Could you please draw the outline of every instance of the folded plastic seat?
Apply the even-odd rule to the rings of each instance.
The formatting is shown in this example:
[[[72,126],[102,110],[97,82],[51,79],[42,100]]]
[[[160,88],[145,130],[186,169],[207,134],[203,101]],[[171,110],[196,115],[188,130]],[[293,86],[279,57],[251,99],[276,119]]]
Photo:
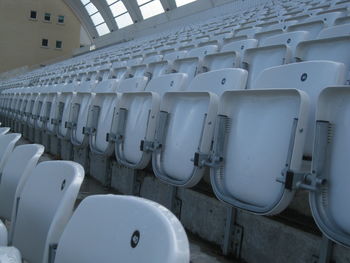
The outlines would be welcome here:
[[[203,174],[204,168],[201,162],[203,156],[209,154],[212,137],[215,124],[215,117],[217,112],[219,97],[223,91],[227,90],[244,89],[247,78],[247,72],[242,69],[222,69],[198,75],[184,92],[166,92],[161,102],[159,115],[154,144],[155,148],[152,155],[152,161],[154,173],[158,178],[167,183],[177,186],[190,187],[196,184],[201,178]]]
[[[158,204],[148,200],[131,196],[101,195],[96,195],[85,198],[74,213],[65,230],[59,242],[54,263],[61,263],[71,262],[80,263],[109,262],[115,261],[126,262],[179,263],[188,263],[190,260],[189,243],[184,229],[180,222],[169,210]]]
[[[318,96],[323,89],[330,85],[339,84],[345,82],[345,68],[343,64],[330,61],[311,61],[302,63],[296,63],[269,68],[262,72],[258,78],[255,86],[245,92],[235,91],[227,91],[222,96],[214,139],[213,152],[211,159],[215,161],[211,166],[211,181],[215,194],[219,199],[236,207],[259,215],[269,215],[278,213],[285,209],[291,201],[296,189],[292,187],[293,178],[290,171],[303,172],[301,166],[304,155],[310,157],[313,145],[315,121],[314,115]]]

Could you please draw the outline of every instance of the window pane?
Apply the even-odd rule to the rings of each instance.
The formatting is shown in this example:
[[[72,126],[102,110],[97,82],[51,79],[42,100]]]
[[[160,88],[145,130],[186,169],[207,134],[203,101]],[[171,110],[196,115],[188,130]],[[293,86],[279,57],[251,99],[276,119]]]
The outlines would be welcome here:
[[[127,14],[124,14],[120,16],[115,18],[116,22],[118,26],[118,28],[122,28],[127,26],[131,24],[133,24],[133,22],[129,14],[130,13],[125,13]]]
[[[100,36],[110,33],[110,32],[106,24],[107,23],[104,23],[96,27],[96,29],[99,35]]]
[[[44,20],[46,21],[50,21],[51,15],[50,13],[45,13],[44,16]]]
[[[155,0],[145,5],[140,7],[140,9],[144,19],[146,19],[153,16],[157,15],[164,12],[163,8],[159,0]]]
[[[91,3],[90,3],[84,7],[86,8],[86,9],[89,15],[91,15],[97,12],[98,11],[96,7]]]
[[[128,11],[127,10],[124,5],[121,1],[119,1],[110,6],[111,11],[114,17],[124,13]]]
[[[62,47],[62,41],[56,41],[56,47],[57,49],[61,49]]]
[[[85,5],[91,1],[89,0],[81,0],[82,4]]]
[[[30,13],[30,18],[35,19],[37,18],[37,12],[32,10]]]
[[[153,0],[137,0],[137,2],[139,6],[151,1]]]
[[[43,46],[47,47],[48,45],[48,39],[42,39],[42,46]]]
[[[99,12],[91,16],[92,22],[93,20],[94,25],[98,25],[104,22],[104,20],[100,13]]]
[[[59,15],[58,18],[58,23],[64,23],[64,16],[63,15]]]
[[[117,1],[119,0],[106,0],[107,4],[110,5],[116,2]]]
[[[197,1],[195,0],[176,0],[176,4],[178,8],[179,7],[183,5],[185,5],[192,2]]]

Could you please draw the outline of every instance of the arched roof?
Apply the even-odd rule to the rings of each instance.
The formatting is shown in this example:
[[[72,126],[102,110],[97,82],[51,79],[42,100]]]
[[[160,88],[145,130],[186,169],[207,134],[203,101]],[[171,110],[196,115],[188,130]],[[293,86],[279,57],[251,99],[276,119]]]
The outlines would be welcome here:
[[[161,13],[169,11],[183,5],[196,1],[197,0],[64,0],[67,5],[71,7],[78,17],[88,33],[90,37],[94,39],[127,26],[141,21]]]

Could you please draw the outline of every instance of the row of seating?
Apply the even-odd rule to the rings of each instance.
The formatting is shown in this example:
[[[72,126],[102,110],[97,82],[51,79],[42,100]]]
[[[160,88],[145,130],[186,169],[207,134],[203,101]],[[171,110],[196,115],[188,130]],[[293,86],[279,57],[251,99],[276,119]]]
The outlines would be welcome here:
[[[117,259],[122,262],[137,262],[144,260],[151,262],[189,262],[189,246],[186,234],[180,222],[168,210],[153,202],[140,198],[128,196],[104,195],[96,195],[85,198],[78,207],[72,216],[74,206],[79,190],[84,178],[84,170],[82,166],[70,161],[48,161],[37,163],[44,151],[44,146],[36,144],[28,144],[14,147],[22,135],[15,133],[0,134],[0,218],[10,222],[9,235],[4,222],[0,221],[0,261],[4,263],[35,262],[79,262],[90,263],[99,261],[108,262]]]
[[[287,29],[289,25],[295,27],[288,30],[294,31],[300,28],[309,28],[315,36],[320,29],[325,26],[336,25],[346,23],[349,21],[347,8],[349,4],[347,1],[316,1],[312,2],[298,1],[291,5],[281,2],[266,4],[261,8],[254,8],[242,13],[236,13],[210,20],[207,22],[200,22],[196,24],[161,33],[157,36],[147,37],[124,44],[121,44],[90,53],[83,57],[78,57],[53,66],[53,69],[48,68],[44,72],[48,74],[56,74],[58,69],[65,64],[67,69],[71,70],[76,66],[71,66],[77,60],[76,67],[85,67],[90,65],[85,61],[104,63],[108,60],[112,61],[121,55],[124,57],[128,54],[133,55],[138,52],[142,54],[155,50],[160,47],[165,48],[172,48],[175,46],[174,41],[182,41],[182,38],[187,41],[189,36],[195,41],[202,41],[207,38],[202,35],[210,33],[219,36],[226,36],[225,32],[228,32],[231,38],[234,34],[228,29],[237,30],[236,37],[241,37],[248,33],[249,37],[255,36],[258,39],[275,34]],[[292,25],[297,22],[301,25]],[[167,40],[170,43],[166,44]]]
[[[172,185],[190,187],[196,184],[202,177],[206,166],[211,167],[211,183],[218,198],[235,206],[259,214],[274,214],[282,211],[290,202],[297,187],[289,184],[295,181],[293,171],[300,171],[303,154],[306,158],[312,155],[312,160],[321,153],[312,151],[318,148],[319,124],[326,120],[317,118],[316,104],[331,99],[326,96],[329,92],[326,87],[344,84],[346,73],[344,64],[330,61],[310,61],[269,68],[260,75],[257,86],[250,90],[244,90],[248,73],[242,69],[225,69],[199,74],[183,92],[186,87],[187,75],[183,73],[168,74],[152,79],[146,87],[145,78],[141,77],[146,91],[117,93],[110,92],[107,88],[96,94],[85,91],[81,95],[70,90],[71,105],[63,104],[71,113],[62,113],[57,122],[68,132],[70,126],[71,143],[81,145],[88,142],[92,152],[106,154],[114,153],[110,149],[113,141],[117,160],[123,165],[133,168],[144,168],[151,158],[155,175],[160,179]],[[333,188],[338,174],[327,173],[328,184],[311,185],[324,175],[318,174],[307,177],[306,187],[312,187],[315,195],[320,194],[318,187],[328,187],[328,192],[322,192],[336,208],[343,200],[342,195],[338,196]],[[333,214],[330,209],[328,216],[339,217],[339,226],[348,221],[349,214],[339,211]],[[73,114],[78,109],[75,121],[65,121],[62,116]],[[124,85],[130,88],[131,79],[127,79]],[[38,123],[39,116],[37,115],[32,124]],[[109,131],[109,127],[115,125],[115,131]],[[116,115],[111,114],[116,107]],[[316,218],[319,222],[325,218]],[[43,101],[41,106],[48,105]],[[56,112],[60,111],[57,105]],[[333,130],[332,137],[336,136]],[[347,242],[349,237],[345,234]],[[45,116],[41,116],[42,122]]]
[[[119,51],[112,48],[109,50],[101,50],[101,59],[106,60],[122,54],[125,56],[137,53],[146,53],[152,51],[152,47],[161,49],[172,48],[175,46],[181,47],[182,45],[199,44],[204,41],[211,40],[222,40],[222,38],[228,38],[232,37],[239,38],[253,38],[261,39],[285,31],[295,31],[301,28],[308,28],[312,37],[316,36],[319,30],[327,26],[342,24],[348,21],[348,3],[343,4],[334,6],[325,6],[324,4],[318,9],[311,5],[309,11],[307,7],[296,6],[295,9],[302,9],[303,15],[284,17],[274,13],[279,11],[273,10],[274,15],[267,13],[265,17],[261,17],[261,14],[258,14],[252,18],[244,19],[239,16],[231,16],[223,18],[216,22],[195,25],[176,33],[171,36],[169,33],[165,36],[154,39],[147,44],[147,39],[138,45],[129,45],[124,49],[118,46]],[[157,41],[156,46],[152,41]],[[116,54],[113,51],[121,52]]]

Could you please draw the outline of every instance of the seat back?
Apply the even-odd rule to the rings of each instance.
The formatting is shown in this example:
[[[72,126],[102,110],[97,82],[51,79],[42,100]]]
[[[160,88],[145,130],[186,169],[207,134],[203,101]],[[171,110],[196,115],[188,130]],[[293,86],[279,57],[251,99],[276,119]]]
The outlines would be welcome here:
[[[13,209],[15,209],[16,205],[16,196],[19,196],[26,181],[28,177],[36,165],[40,157],[44,151],[44,147],[42,145],[32,144],[23,145],[17,146],[9,156],[7,161],[4,167],[0,182],[0,217],[4,218],[7,220],[13,220],[11,218]]]
[[[50,246],[57,244],[62,233],[72,214],[75,201],[84,177],[84,169],[79,164],[68,161],[47,161],[39,164],[30,175],[19,197],[20,198],[18,206],[16,220],[13,222],[12,245],[18,248],[21,252],[23,259],[29,262],[46,263],[48,260]]]
[[[0,135],[4,135],[8,133],[10,130],[10,128],[8,127],[0,127]]]
[[[122,262],[182,263],[188,263],[190,259],[189,256],[189,243],[184,229],[179,221],[170,211],[158,204],[148,200],[136,197],[128,196],[102,195],[97,195],[88,197],[84,199],[75,212],[61,237],[57,250],[55,263],[62,263],[73,262],[80,263],[111,262],[115,261]]]
[[[292,32],[289,32],[277,35],[267,38],[260,42],[260,46],[279,45],[287,45],[291,50],[293,56],[294,56],[295,50],[297,45],[302,41],[309,40],[310,36],[309,32],[305,31],[296,31]]]
[[[301,23],[295,24],[288,27],[288,31],[290,32],[297,31],[305,31],[309,32],[311,38],[316,38],[320,31],[325,27],[325,23],[321,20],[317,20],[317,21],[306,22],[304,21]]]
[[[330,61],[310,61],[308,62],[294,63],[267,69],[261,73],[253,89],[298,89],[307,93],[310,100],[309,121],[306,130],[307,134],[304,152],[306,156],[310,157],[312,153],[314,132],[315,127],[314,125],[316,105],[319,95],[323,89],[329,86],[340,85],[344,85],[346,72],[344,64]]]
[[[209,45],[207,46],[200,47],[196,48],[192,48],[189,52],[188,50],[187,54],[185,58],[176,59],[172,64],[170,67],[170,72],[173,73],[186,73],[191,81],[194,77],[198,72],[198,71],[201,67],[204,56],[215,53],[218,49],[218,46],[214,45]]]
[[[318,36],[318,39],[329,38],[334,37],[349,36],[350,34],[350,22],[349,24],[339,25],[331,27],[329,27],[321,31]]]
[[[340,86],[336,87],[329,87],[322,92],[318,101],[316,117],[316,131],[315,146],[313,156],[312,169],[316,180],[325,182],[319,185],[317,191],[310,192],[310,204],[313,216],[317,225],[326,236],[332,240],[344,246],[350,247],[350,215],[348,207],[349,194],[348,187],[350,183],[350,177],[346,174],[350,168],[350,164],[347,157],[350,153],[350,146],[348,138],[349,131],[348,118],[350,109],[348,101],[350,99],[349,86]]]
[[[234,36],[236,37],[245,36],[247,38],[253,38],[255,34],[261,31],[263,29],[260,27],[248,27],[244,28],[240,28],[236,30]]]
[[[249,89],[255,83],[256,79],[261,72],[265,69],[270,67],[282,65],[291,62],[291,49],[286,45],[271,45],[273,46],[268,46],[248,49],[245,51],[245,55],[243,59],[243,68],[247,69],[249,73],[248,76],[247,88]]]
[[[199,48],[194,48],[189,51],[187,55],[189,57],[197,57],[201,59],[205,56],[213,53],[217,52],[218,48],[218,46],[216,45],[205,45],[207,46],[197,47]]]
[[[241,58],[244,54],[244,51],[249,48],[253,48],[257,47],[258,43],[259,42],[255,39],[243,39],[245,40],[241,40],[229,42],[224,45],[221,49],[221,52],[233,51],[239,54]]]
[[[337,25],[346,24],[350,23],[350,16],[348,15],[346,16],[337,18],[334,23],[334,25]]]
[[[195,92],[210,92],[215,94],[220,97],[224,91],[231,90],[242,89],[245,85],[247,78],[248,73],[244,69],[236,68],[229,68],[223,69],[215,70],[208,72],[204,75],[203,74],[199,75],[194,79],[186,90],[186,91]]]
[[[21,134],[15,133],[12,133],[8,134],[0,135],[0,175],[3,171],[4,165],[5,165],[18,140],[21,138]]]
[[[308,41],[300,42],[296,49],[296,59],[300,61],[323,60],[328,60],[343,63],[345,64],[348,75],[346,79],[350,83],[350,52],[348,52],[350,48],[350,36],[344,36],[342,37],[326,38]]]

